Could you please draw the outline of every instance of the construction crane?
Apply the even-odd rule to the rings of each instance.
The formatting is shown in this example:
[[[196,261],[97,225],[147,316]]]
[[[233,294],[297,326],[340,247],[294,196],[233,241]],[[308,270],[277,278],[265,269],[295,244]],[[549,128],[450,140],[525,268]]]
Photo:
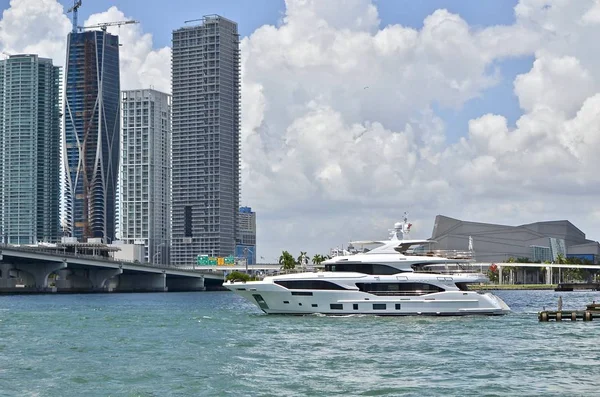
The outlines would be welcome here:
[[[104,32],[106,32],[107,28],[111,26],[118,26],[130,24],[138,24],[139,22],[140,21],[132,20],[127,20],[125,21],[120,21],[112,22],[100,23],[95,25],[83,26],[78,26],[79,31],[80,30],[93,29],[99,28]]]
[[[82,0],[74,0],[74,5],[70,8],[67,11],[67,13],[73,12],[72,20],[72,24],[73,28],[72,32],[76,34],[78,26],[77,24],[78,20],[78,12],[79,6],[80,8],[82,4]]]

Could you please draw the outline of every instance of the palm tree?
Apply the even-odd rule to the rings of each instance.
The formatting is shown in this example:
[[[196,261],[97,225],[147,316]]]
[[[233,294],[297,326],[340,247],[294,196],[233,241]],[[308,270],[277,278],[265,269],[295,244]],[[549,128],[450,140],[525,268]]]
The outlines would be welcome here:
[[[298,255],[297,263],[301,265],[302,267],[304,264],[305,257],[306,258],[308,258],[307,253],[308,252],[305,252],[301,251],[299,257]]]
[[[331,258],[327,257],[329,256],[319,254],[315,254],[313,258],[312,259],[313,264],[317,266],[318,266],[324,261]]]
[[[287,251],[283,251],[282,254],[279,259],[279,264],[281,265],[281,269],[286,270],[291,270],[295,268],[296,264],[296,262],[291,254]]]

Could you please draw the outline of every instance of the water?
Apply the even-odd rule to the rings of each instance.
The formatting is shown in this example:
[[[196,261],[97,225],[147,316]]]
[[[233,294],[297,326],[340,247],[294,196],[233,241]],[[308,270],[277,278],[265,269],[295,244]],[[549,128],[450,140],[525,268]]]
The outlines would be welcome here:
[[[0,296],[0,396],[349,396],[442,395],[448,396],[483,395],[497,396],[530,395],[596,395],[600,370],[599,321],[588,322],[538,323],[536,312],[544,307],[555,308],[559,294],[552,291],[500,291],[499,295],[513,308],[514,314],[501,317],[469,317],[461,318],[348,316],[344,317],[303,316],[267,316],[238,296],[227,292],[145,294]],[[600,300],[600,292],[563,292],[564,309],[584,307],[593,300]]]

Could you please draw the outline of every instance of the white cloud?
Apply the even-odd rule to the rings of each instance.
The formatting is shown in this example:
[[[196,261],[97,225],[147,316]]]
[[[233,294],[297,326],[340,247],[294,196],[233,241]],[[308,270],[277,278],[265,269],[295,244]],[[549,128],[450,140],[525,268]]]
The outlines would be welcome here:
[[[528,112],[533,111],[535,107],[548,107],[555,110],[564,112],[569,116],[575,114],[585,100],[597,90],[598,84],[589,71],[583,67],[578,59],[572,56],[559,57],[542,53],[537,56],[532,69],[528,73],[518,76],[515,82],[515,92],[518,96],[522,108]]]
[[[6,54],[31,53],[53,59],[56,65],[64,65],[65,57],[66,37],[72,26],[61,5],[54,0],[10,0],[10,7],[4,10],[0,22],[0,49]]]
[[[243,202],[256,208],[259,218],[259,250],[273,256],[281,249],[322,251],[349,238],[381,237],[404,210],[412,211],[417,220],[426,222],[414,232],[425,238],[430,232],[433,215],[441,213],[477,220],[518,224],[543,219],[570,218],[590,233],[598,230],[587,222],[586,210],[599,209],[588,192],[589,185],[600,182],[593,171],[599,165],[593,150],[598,146],[598,75],[600,67],[594,46],[600,24],[596,23],[597,2],[522,0],[515,9],[516,20],[512,25],[475,29],[447,10],[437,10],[425,19],[421,30],[395,25],[379,27],[377,12],[371,1],[347,1],[343,6],[314,1],[288,0],[286,15],[280,26],[263,26],[243,41]],[[443,121],[431,111],[433,103],[459,108],[498,82],[493,63],[505,57],[536,55],[531,70],[515,79],[515,93],[524,112],[513,128],[502,115],[487,114],[470,121],[462,139],[448,146]],[[574,195],[580,204],[572,205]]]

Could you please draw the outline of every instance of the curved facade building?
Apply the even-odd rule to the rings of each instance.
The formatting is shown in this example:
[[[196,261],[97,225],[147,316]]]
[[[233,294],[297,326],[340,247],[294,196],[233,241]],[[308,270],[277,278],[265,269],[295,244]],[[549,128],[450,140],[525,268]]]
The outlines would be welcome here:
[[[568,220],[546,221],[514,226],[465,221],[439,215],[435,219],[435,223],[431,238],[436,241],[431,248],[447,250],[468,250],[471,237],[476,261],[484,262],[504,262],[511,258],[527,258],[532,261],[554,260],[558,254],[566,255],[573,254],[581,255],[586,254],[597,255],[599,246],[597,242],[587,239],[585,234]]]
[[[120,110],[119,51],[118,37],[102,31],[89,31],[78,33],[70,33],[68,37],[66,72],[63,148],[63,163],[65,174],[64,197],[64,209],[65,233],[82,241],[88,238],[103,238],[106,243],[114,240],[115,230],[116,191],[118,176],[119,154]]]

